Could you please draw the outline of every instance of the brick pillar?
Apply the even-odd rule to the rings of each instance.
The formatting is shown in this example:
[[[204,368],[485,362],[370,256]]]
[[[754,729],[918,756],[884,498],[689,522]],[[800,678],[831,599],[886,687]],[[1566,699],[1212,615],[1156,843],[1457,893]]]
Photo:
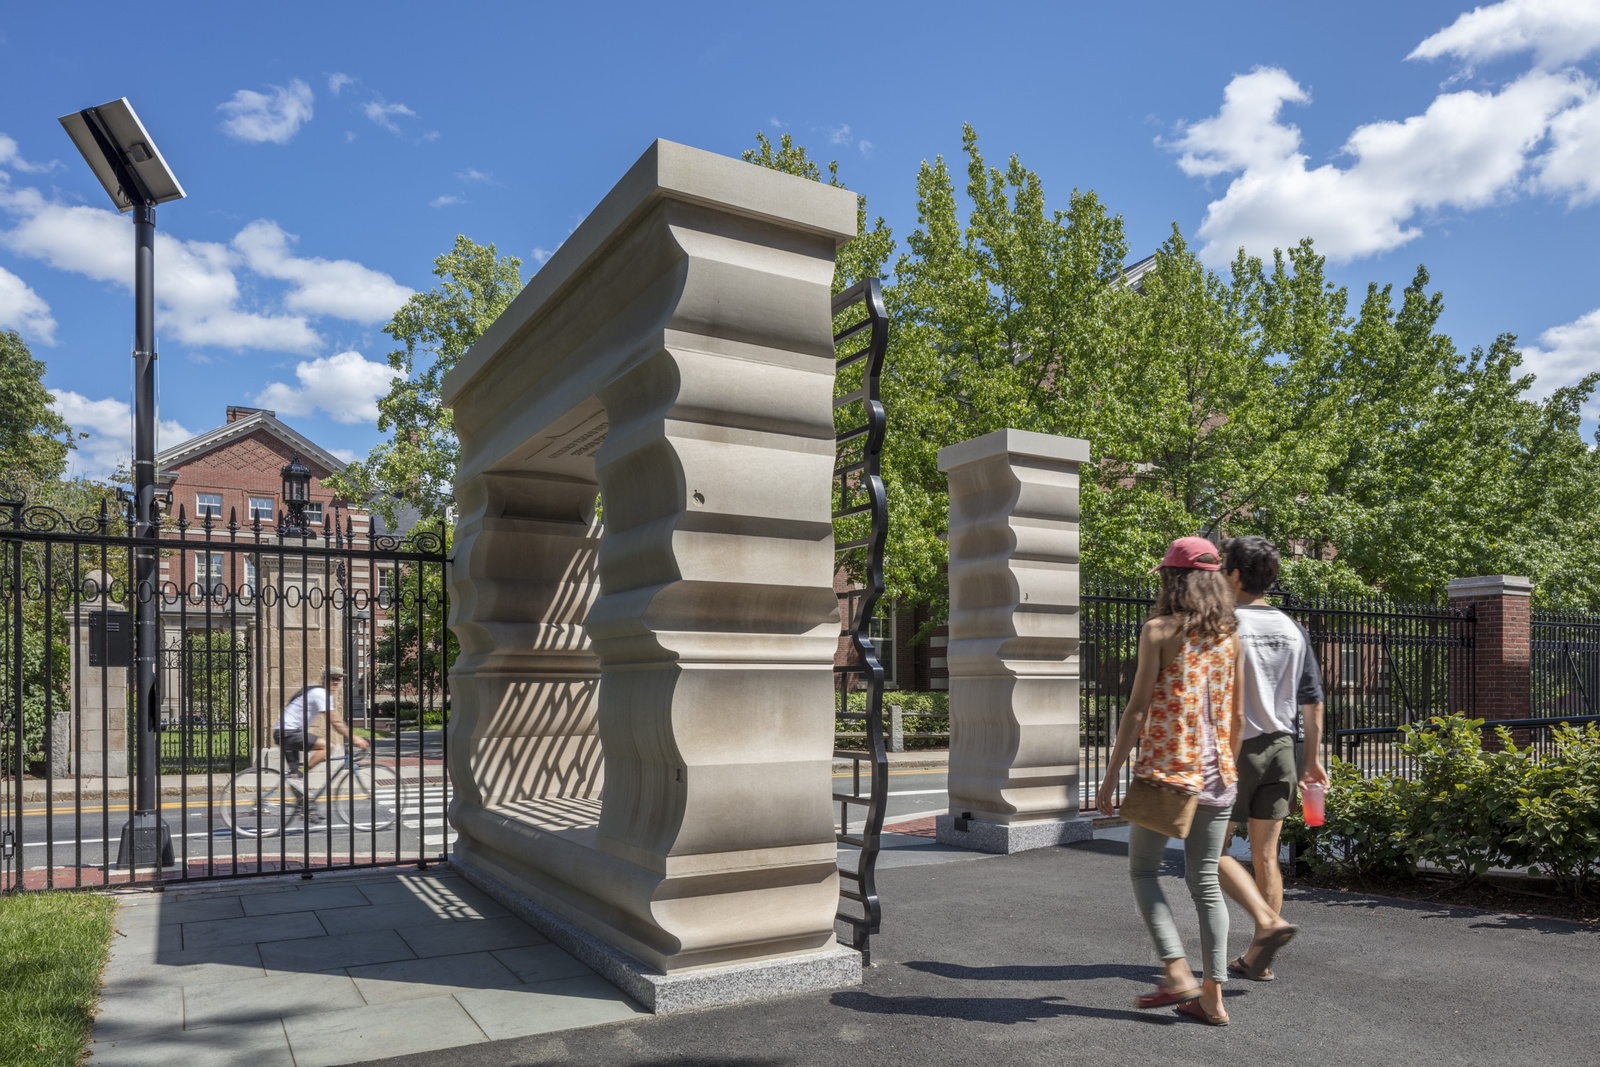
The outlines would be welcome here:
[[[1452,580],[1448,587],[1449,604],[1454,608],[1472,607],[1476,613],[1474,644],[1475,701],[1471,704],[1473,715],[1487,720],[1529,718],[1531,703],[1531,654],[1530,609],[1531,581],[1525,577],[1497,575]],[[1469,705],[1456,690],[1458,682],[1452,679],[1451,711],[1465,710]]]

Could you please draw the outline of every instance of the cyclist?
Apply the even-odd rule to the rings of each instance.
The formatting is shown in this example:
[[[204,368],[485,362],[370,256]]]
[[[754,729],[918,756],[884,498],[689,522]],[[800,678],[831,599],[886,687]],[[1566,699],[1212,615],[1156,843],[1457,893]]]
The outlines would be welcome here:
[[[368,748],[368,741],[352,732],[337,711],[335,697],[343,679],[343,669],[331,666],[322,675],[321,684],[304,687],[293,695],[285,706],[273,736],[283,752],[286,779],[303,801],[305,796],[305,771],[313,769],[327,758],[327,738],[312,731],[318,717],[326,717],[326,732],[338,733],[359,748]],[[320,816],[310,805],[306,805],[306,821],[320,821]],[[305,769],[300,768],[304,756]]]

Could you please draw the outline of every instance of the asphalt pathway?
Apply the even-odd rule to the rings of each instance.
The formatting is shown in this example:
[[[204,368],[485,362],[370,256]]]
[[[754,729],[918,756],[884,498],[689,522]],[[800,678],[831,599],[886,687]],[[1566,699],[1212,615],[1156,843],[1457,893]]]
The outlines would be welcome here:
[[[669,1017],[638,1020],[380,1061],[393,1067],[508,1067],[559,1063],[749,1067],[850,1063],[937,1067],[943,1065],[1271,1064],[1352,1067],[1406,1065],[1593,1065],[1600,1061],[1595,976],[1600,974],[1600,932],[1577,925],[1376,897],[1291,889],[1284,911],[1303,931],[1279,958],[1277,983],[1228,982],[1232,1026],[1216,1030],[1166,1011],[1136,1011],[1132,1001],[1154,981],[1152,954],[1127,884],[1125,845],[1104,840],[1010,857],[891,866],[880,875],[886,929],[874,942],[875,964],[861,987]],[[1181,854],[1169,851],[1168,886],[1191,957],[1199,950],[1196,926],[1181,880]],[[1235,911],[1232,943],[1237,953],[1249,936],[1244,918]]]

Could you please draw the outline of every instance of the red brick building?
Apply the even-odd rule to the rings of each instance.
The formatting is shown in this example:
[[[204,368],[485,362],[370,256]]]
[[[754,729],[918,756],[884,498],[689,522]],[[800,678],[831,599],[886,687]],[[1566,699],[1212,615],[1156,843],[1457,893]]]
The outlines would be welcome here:
[[[363,659],[388,617],[369,594],[393,578],[386,572],[369,573],[360,561],[295,554],[294,548],[330,544],[363,549],[371,530],[371,513],[341,498],[323,483],[345,463],[266,410],[230,405],[224,425],[167,448],[158,455],[158,492],[172,494],[164,505],[163,538],[183,541],[184,547],[161,553],[163,714],[172,718],[193,704],[196,685],[206,686],[207,704],[215,715],[217,676],[234,679],[240,719],[258,705],[269,714],[293,691],[316,678],[326,666],[343,666],[350,680],[347,691],[358,707],[365,703]],[[311,472],[305,521],[312,535],[279,538],[279,526],[286,520],[282,469],[296,457]]]

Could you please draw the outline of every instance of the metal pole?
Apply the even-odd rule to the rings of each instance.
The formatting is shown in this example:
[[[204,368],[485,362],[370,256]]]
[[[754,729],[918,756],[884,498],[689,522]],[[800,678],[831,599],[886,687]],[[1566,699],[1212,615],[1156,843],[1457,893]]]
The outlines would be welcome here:
[[[136,771],[133,817],[123,830],[118,867],[168,866],[174,861],[170,832],[160,813],[157,789],[157,740],[155,728],[159,702],[157,679],[159,604],[157,596],[157,554],[153,547],[142,543],[135,546],[135,725]],[[155,205],[137,202],[133,208],[135,228],[135,416],[133,473],[135,512],[134,537],[140,541],[156,537],[155,494],[156,471],[155,450],[156,416],[154,310]]]

